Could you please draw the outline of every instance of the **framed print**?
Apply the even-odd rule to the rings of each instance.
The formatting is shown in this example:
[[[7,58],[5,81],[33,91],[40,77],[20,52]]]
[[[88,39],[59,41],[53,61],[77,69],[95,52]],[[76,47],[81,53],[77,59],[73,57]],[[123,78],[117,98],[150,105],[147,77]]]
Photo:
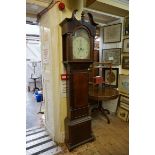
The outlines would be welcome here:
[[[120,94],[119,102],[119,106],[127,110],[129,110],[129,96],[124,95]]]
[[[118,88],[120,92],[127,94],[129,94],[129,75],[120,74],[119,77]]]
[[[103,43],[111,43],[120,42],[121,41],[121,37],[122,25],[121,23],[117,23],[119,24],[115,24],[106,26],[103,27]]]
[[[123,56],[122,59],[122,69],[129,69],[129,56]]]
[[[124,36],[129,35],[129,16],[126,16],[124,19]]]
[[[125,53],[129,53],[129,38],[125,38],[127,39],[123,39],[123,45],[122,52]]]
[[[103,51],[102,56],[102,60],[106,62],[112,62],[113,65],[120,65],[121,63],[121,48],[113,48],[111,49],[103,49],[102,53]]]
[[[129,105],[129,96],[127,95],[120,94],[120,102],[122,102]]]
[[[118,117],[123,120],[127,122],[128,120],[129,111],[121,107],[118,107],[117,114]]]
[[[103,75],[105,83],[105,87],[106,85],[109,86],[109,85],[115,88],[119,87],[118,86],[118,80],[119,68],[112,68],[110,73],[110,68],[103,68]]]

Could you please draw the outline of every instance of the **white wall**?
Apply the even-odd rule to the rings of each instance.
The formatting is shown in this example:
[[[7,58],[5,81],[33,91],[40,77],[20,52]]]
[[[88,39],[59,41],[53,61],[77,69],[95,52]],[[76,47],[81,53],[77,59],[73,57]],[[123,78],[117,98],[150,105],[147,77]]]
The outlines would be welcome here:
[[[121,38],[121,42],[115,43],[109,43],[103,44],[103,28],[101,28],[101,32],[100,37],[101,38],[100,45],[100,62],[102,57],[103,52],[102,54],[102,49],[118,48],[122,48],[123,32],[123,22],[124,18],[123,17],[119,17],[121,18],[116,21],[108,23],[107,25],[110,25],[118,23],[122,23],[122,31],[121,35],[122,34]],[[104,100],[103,104],[104,108],[108,109],[113,113],[117,112],[116,111],[117,106],[118,98],[113,100],[107,101],[105,102]],[[113,66],[113,68],[119,68],[119,74],[128,74],[128,70],[125,70],[121,68],[121,64],[118,66]],[[122,57],[121,58],[122,60]]]
[[[63,84],[61,80],[61,76],[59,76],[65,72],[63,63],[62,58],[62,35],[61,28],[59,24],[66,18],[70,18],[74,9],[78,9],[77,16],[79,17],[83,8],[83,1],[64,0],[66,6],[64,11],[63,12],[58,9],[57,5],[56,5],[41,17],[40,21],[41,43],[41,50],[43,66],[43,89],[45,100],[45,124],[48,131],[54,141],[59,142],[64,142],[64,132],[65,134],[64,119],[66,118],[67,112],[67,107],[66,98],[61,92],[62,86]],[[48,52],[48,61],[44,63],[44,61],[46,57],[46,52]]]

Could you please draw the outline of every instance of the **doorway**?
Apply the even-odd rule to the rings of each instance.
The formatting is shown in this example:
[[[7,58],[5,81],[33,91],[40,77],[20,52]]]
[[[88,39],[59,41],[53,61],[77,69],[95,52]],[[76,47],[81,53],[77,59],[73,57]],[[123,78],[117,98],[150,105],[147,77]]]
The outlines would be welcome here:
[[[40,40],[40,36],[39,27],[37,24],[27,23],[26,26],[26,128],[28,129],[34,127],[38,127],[43,126],[44,118],[44,107],[42,87],[42,70],[41,59]]]

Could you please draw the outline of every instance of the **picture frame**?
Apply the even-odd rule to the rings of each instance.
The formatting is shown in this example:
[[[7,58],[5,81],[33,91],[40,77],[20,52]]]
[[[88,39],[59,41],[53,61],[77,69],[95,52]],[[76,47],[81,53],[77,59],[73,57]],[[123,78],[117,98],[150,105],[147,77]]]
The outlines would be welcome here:
[[[129,96],[127,95],[120,94],[120,99],[119,97],[120,102],[122,102],[128,104],[129,104]]]
[[[124,121],[128,122],[129,112],[129,111],[121,107],[118,107],[117,112],[117,116]]]
[[[112,68],[111,70],[111,74],[110,72],[110,68],[103,68],[103,77],[105,82],[105,86],[110,86],[114,88],[118,88],[118,82],[119,68]]]
[[[127,17],[124,17],[124,36],[128,36],[129,34],[129,16],[125,16]]]
[[[123,43],[122,52],[125,53],[129,53],[129,38],[125,38],[127,39],[123,39]]]
[[[114,48],[110,49],[103,49],[102,52],[102,61],[109,62],[113,63],[112,64],[112,65],[116,65],[117,66],[121,64],[121,48]]]
[[[119,104],[118,105],[122,108],[127,109],[125,110],[129,110],[129,96],[121,94],[120,95],[119,100]]]
[[[129,56],[123,56],[122,59],[122,69],[129,69]]]
[[[119,74],[119,78],[118,82],[119,80],[118,85],[118,89],[121,93],[128,94],[129,94],[129,75],[121,74]]]
[[[117,23],[119,24],[108,25],[103,27],[103,43],[110,43],[121,42],[121,37],[122,27],[122,23]]]

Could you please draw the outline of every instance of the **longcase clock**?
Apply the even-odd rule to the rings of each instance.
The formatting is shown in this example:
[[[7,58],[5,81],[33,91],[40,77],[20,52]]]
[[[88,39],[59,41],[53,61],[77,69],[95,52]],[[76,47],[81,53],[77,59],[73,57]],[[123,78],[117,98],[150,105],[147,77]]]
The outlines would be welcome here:
[[[67,116],[65,120],[65,142],[67,146],[70,151],[74,148],[80,145],[90,141],[94,140],[94,137],[92,133],[91,126],[91,117],[89,113],[88,94],[88,68],[93,62],[94,39],[96,30],[96,24],[94,23],[92,15],[88,13],[89,21],[85,21],[84,16],[84,11],[81,15],[81,20],[77,20],[75,17],[76,9],[72,14],[72,18],[67,18],[60,24],[62,28],[63,55],[63,62],[66,68],[66,71],[68,75],[67,85],[68,89],[67,94]]]

